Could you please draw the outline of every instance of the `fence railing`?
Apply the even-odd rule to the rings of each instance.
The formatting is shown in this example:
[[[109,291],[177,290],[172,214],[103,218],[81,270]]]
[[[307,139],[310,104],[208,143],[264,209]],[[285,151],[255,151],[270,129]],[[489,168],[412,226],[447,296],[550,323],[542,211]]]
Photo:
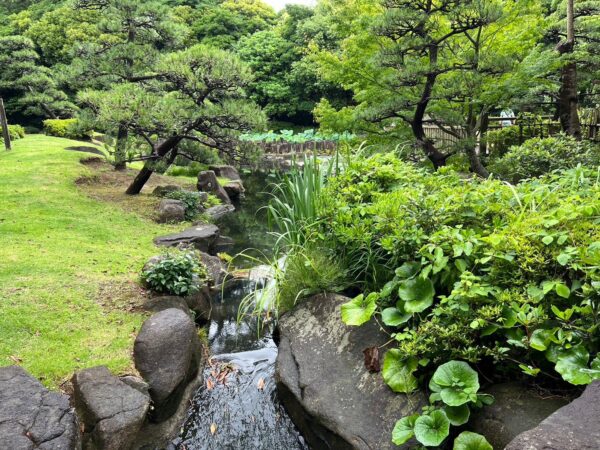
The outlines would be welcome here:
[[[560,122],[553,120],[553,116],[516,116],[508,117],[490,116],[486,133],[511,127],[517,130],[517,139],[519,144],[533,137],[545,138],[559,134],[561,130]],[[466,137],[466,131],[458,127],[453,127],[451,133],[440,127],[432,123],[424,124],[425,135],[436,143],[439,147],[452,147]],[[582,111],[580,117],[583,138],[592,141],[600,142],[600,109]]]

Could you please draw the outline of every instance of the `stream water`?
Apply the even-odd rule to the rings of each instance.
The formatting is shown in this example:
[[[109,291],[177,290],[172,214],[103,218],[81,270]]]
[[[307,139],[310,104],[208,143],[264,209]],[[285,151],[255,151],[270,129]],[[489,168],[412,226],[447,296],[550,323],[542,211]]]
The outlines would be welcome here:
[[[255,319],[247,319],[238,323],[237,318],[240,302],[248,295],[265,286],[263,281],[249,280],[237,284],[215,300],[208,332],[208,339],[212,356],[204,372],[204,384],[195,395],[178,438],[173,441],[169,449],[190,450],[309,450],[307,446],[279,401],[276,390],[274,374],[277,349],[268,327],[262,327],[260,333]],[[245,179],[246,197],[240,204],[236,213],[227,217],[219,224],[223,234],[232,237],[236,243],[235,252],[245,251],[251,247],[254,255],[261,253],[267,255],[272,251],[273,241],[267,232],[264,214],[260,209],[267,201],[263,193],[267,182],[264,177],[254,176]],[[240,265],[250,265],[250,260],[242,261]]]

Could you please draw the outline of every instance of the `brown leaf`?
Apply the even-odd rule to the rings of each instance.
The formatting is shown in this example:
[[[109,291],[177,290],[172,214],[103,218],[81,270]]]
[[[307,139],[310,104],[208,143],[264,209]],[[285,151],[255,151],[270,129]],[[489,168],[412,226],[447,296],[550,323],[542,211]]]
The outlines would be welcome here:
[[[363,350],[364,358],[364,363],[367,370],[372,373],[376,373],[381,371],[380,359],[379,348],[377,347],[370,347]]]
[[[210,427],[210,431],[213,436],[216,433],[217,429],[217,425],[214,423],[212,423]]]
[[[259,390],[263,390],[265,386],[265,380],[262,378],[260,378],[257,384],[258,391]]]
[[[206,382],[206,386],[208,390],[212,390],[214,388],[215,384],[212,378],[207,378]]]

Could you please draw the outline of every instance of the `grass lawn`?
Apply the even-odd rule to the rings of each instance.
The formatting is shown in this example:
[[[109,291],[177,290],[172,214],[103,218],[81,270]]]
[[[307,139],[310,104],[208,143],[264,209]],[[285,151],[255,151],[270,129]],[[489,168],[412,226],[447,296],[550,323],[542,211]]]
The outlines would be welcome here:
[[[133,340],[144,318],[138,306],[145,293],[134,283],[145,260],[157,252],[151,238],[183,227],[156,224],[150,218],[157,200],[146,193],[134,198],[123,195],[126,183],[135,175],[131,170],[119,178],[111,175],[111,169],[105,165],[82,165],[79,160],[93,156],[64,149],[79,142],[33,134],[15,142],[13,152],[0,151],[0,365],[20,364],[49,387],[57,387],[77,369],[98,365],[106,365],[115,373],[132,372],[131,353]],[[146,191],[166,178],[157,177]]]

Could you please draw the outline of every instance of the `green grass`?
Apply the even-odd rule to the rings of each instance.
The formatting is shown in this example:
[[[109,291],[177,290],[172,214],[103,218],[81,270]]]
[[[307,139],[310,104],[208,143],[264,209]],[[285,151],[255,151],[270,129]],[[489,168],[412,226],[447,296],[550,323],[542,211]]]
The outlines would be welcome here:
[[[144,262],[157,251],[152,242],[153,237],[174,230],[173,226],[159,225],[133,212],[128,212],[113,204],[92,199],[76,186],[75,180],[84,175],[90,175],[90,169],[78,162],[88,155],[63,149],[81,143],[37,134],[15,141],[13,152],[0,151],[0,366],[18,363],[49,386],[55,387],[78,369],[98,365],[106,365],[115,373],[131,371],[131,352],[134,338],[144,318],[134,307],[142,295],[134,283]]]

